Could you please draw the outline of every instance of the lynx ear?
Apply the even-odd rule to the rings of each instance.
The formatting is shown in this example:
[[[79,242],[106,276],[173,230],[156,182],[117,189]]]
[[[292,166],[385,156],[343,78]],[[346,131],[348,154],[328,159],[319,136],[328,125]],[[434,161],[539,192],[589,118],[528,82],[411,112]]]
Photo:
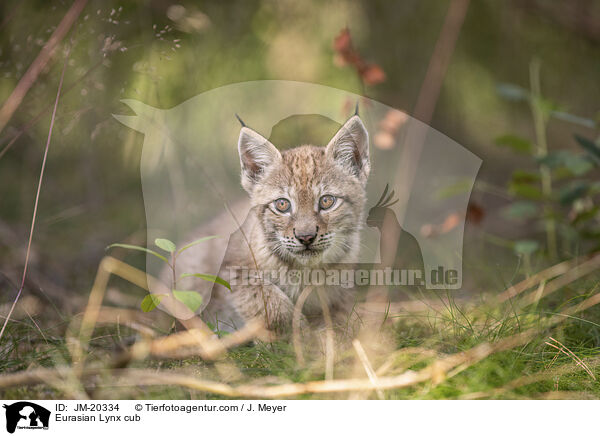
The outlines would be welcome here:
[[[368,133],[364,125],[358,115],[354,115],[345,123],[331,140],[326,148],[326,153],[330,157],[339,165],[356,176],[365,185],[370,171],[369,144]]]
[[[256,132],[244,126],[241,130],[238,142],[238,148],[242,171],[242,185],[246,191],[250,193],[253,189],[255,184],[260,180],[269,167],[275,164],[281,160],[281,155],[274,145],[265,138]]]

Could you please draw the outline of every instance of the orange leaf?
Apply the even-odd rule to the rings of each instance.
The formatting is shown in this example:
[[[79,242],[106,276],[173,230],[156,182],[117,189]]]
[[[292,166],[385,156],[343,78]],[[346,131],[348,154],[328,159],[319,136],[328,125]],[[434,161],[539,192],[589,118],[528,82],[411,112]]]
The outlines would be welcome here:
[[[440,232],[443,234],[447,233],[459,225],[461,220],[460,219],[459,215],[455,212],[447,216],[441,226]]]
[[[348,28],[344,28],[340,33],[334,40],[334,44],[333,46],[334,50],[341,53],[352,49],[352,45],[350,33]]]
[[[372,85],[380,83],[385,81],[386,77],[385,73],[382,68],[375,64],[370,64],[364,69],[360,73],[363,80],[367,85]]]

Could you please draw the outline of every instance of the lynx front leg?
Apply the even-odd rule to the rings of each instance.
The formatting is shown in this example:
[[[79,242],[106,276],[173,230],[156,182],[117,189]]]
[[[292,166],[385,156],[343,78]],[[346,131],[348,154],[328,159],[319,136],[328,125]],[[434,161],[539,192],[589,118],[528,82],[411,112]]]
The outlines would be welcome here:
[[[236,310],[244,319],[248,320],[259,317],[264,320],[268,329],[278,332],[281,332],[291,328],[294,309],[294,304],[285,293],[275,285],[271,284],[266,284],[262,286],[250,286],[237,289],[232,296],[234,306]],[[302,314],[301,325],[306,327],[307,321]]]

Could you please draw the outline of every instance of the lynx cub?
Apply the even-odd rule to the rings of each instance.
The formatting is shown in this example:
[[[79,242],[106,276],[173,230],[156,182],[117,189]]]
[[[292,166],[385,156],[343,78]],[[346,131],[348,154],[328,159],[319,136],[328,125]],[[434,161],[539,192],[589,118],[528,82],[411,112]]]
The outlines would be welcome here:
[[[232,283],[232,292],[216,284],[213,289],[211,299],[202,316],[213,323],[218,322],[221,330],[240,328],[246,320],[258,317],[263,318],[270,329],[280,331],[291,325],[294,305],[303,289],[302,283],[284,283],[274,271],[305,270],[321,269],[325,272],[340,264],[339,268],[353,268],[351,264],[357,260],[366,199],[365,188],[370,169],[368,133],[359,116],[355,115],[346,122],[325,147],[304,145],[282,152],[261,135],[245,126],[241,128],[238,144],[241,167],[241,184],[250,196],[251,209],[240,229],[231,235],[219,275]],[[333,286],[323,286],[322,290],[333,319],[344,323],[350,314],[353,302],[351,290]],[[303,308],[303,323],[322,318],[322,306],[317,292],[312,292]],[[260,284],[243,282],[241,275],[243,270],[264,271],[269,273]],[[194,270],[204,270],[198,266]]]

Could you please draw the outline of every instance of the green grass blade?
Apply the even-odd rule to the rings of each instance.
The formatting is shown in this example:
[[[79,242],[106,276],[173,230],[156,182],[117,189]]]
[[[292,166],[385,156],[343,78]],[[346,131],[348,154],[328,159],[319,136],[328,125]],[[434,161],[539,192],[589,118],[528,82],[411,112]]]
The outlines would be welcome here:
[[[112,244],[107,247],[107,250],[114,247],[117,247],[134,250],[141,251],[151,254],[157,257],[163,261],[168,264],[169,263],[167,258],[156,252],[152,250],[142,247],[134,245],[115,243],[117,244]]]
[[[190,277],[197,277],[207,281],[217,283],[222,285],[231,290],[231,287],[229,283],[225,280],[215,275],[198,273],[189,273],[187,274],[183,274],[179,277],[181,278]]]
[[[208,240],[213,239],[218,237],[218,235],[211,235],[213,236],[209,236],[201,238],[186,245],[180,249],[179,248],[178,254],[180,254],[184,251],[200,243]]]

